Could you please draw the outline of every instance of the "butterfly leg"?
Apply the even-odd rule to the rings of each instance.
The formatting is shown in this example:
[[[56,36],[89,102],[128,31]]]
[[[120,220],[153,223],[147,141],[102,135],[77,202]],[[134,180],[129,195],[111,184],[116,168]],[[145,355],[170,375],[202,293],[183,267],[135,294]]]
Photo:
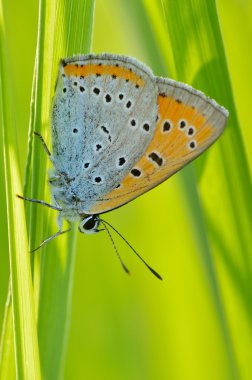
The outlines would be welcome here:
[[[62,172],[58,169],[53,157],[42,136],[41,134],[35,131],[33,132],[35,136],[39,137],[40,141],[41,141],[44,148],[48,156],[54,167],[59,174],[61,176],[57,177],[56,175],[55,179],[57,180],[61,178],[59,177],[62,176],[64,177],[66,181],[68,181],[70,180],[68,176],[65,172]],[[53,177],[51,180],[53,181]]]
[[[43,246],[50,241],[58,236],[70,231],[71,229],[71,227],[63,231],[62,232],[62,228],[63,220],[62,215],[60,212],[58,216],[58,221],[59,231],[58,231],[54,234],[48,238],[42,241],[40,245],[34,249],[30,251],[31,253],[34,252]]]
[[[59,204],[54,194],[51,194],[51,195],[53,202],[56,206],[57,207],[61,210],[62,210],[62,209]]]
[[[55,163],[51,153],[46,144],[41,134],[35,131],[33,132],[35,136],[39,137],[40,141],[41,141],[44,148],[50,160],[55,167]]]
[[[43,241],[42,241],[40,245],[34,249],[30,251],[31,253],[34,252],[43,246],[50,241],[58,236],[70,231],[72,229],[70,228],[68,229],[63,231],[59,231],[54,234],[48,238]]]
[[[19,198],[27,201],[36,203],[41,204],[45,206],[58,211],[62,211],[62,208],[61,207],[57,205],[57,206],[52,205],[44,201],[36,199],[24,197],[20,195],[17,194],[18,199]]]

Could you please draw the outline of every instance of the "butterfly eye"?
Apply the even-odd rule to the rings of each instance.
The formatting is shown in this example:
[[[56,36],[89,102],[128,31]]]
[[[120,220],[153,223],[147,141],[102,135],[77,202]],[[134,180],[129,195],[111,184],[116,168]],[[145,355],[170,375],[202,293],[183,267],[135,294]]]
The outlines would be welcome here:
[[[80,222],[79,226],[79,230],[81,233],[92,234],[98,232],[98,228],[100,223],[99,217],[95,215],[91,215],[86,217]]]

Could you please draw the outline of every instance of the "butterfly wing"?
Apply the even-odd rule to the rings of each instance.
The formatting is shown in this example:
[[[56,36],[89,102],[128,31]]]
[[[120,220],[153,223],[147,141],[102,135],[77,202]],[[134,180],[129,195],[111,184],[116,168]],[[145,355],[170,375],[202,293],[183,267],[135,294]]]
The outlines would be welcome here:
[[[76,199],[80,202],[77,208],[87,212],[96,200],[103,198],[115,188],[122,180],[144,153],[154,134],[157,114],[157,88],[155,78],[147,67],[132,58],[107,54],[96,55],[78,56],[61,61],[52,110],[52,140],[54,161],[58,170],[67,174],[67,184],[62,188],[54,188],[53,193],[56,199],[64,204],[71,206]]]
[[[121,182],[118,188],[113,190],[104,198],[94,204],[89,213],[102,213],[120,206],[128,202],[156,186],[168,178],[198,156],[210,146],[220,135],[225,127],[228,112],[214,101],[208,98],[202,93],[184,84],[167,79],[157,77],[156,82],[159,94],[157,98],[158,108],[158,119],[153,137],[144,154],[143,155]],[[141,174],[138,176],[134,175],[134,170],[138,170]]]

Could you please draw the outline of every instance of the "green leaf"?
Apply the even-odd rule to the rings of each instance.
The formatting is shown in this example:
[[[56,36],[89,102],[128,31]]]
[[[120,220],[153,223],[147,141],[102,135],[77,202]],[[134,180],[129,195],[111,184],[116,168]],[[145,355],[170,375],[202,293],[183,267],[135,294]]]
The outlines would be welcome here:
[[[2,2],[0,4],[0,102],[0,111],[2,134],[5,176],[5,185],[7,205],[8,234],[11,286],[12,294],[13,316],[16,374],[19,379],[40,379],[40,368],[34,303],[32,281],[28,249],[25,216],[23,204],[16,195],[22,193],[17,156],[17,145],[15,133],[15,121],[13,116],[15,111],[11,96],[11,83],[9,83],[10,74],[8,71],[8,52],[6,44],[6,40]],[[10,321],[10,312],[7,312],[3,331],[4,331],[1,352],[2,360],[8,360],[8,351],[4,340],[10,338],[9,332],[11,328]],[[4,377],[6,373],[10,374],[7,362],[2,363],[1,374]]]
[[[60,59],[70,55],[88,52],[90,48],[94,5],[92,0],[69,1],[45,1],[41,0],[39,8],[39,27],[31,106],[29,141],[29,147],[26,170],[24,194],[30,197],[43,199],[46,190],[45,197],[49,196],[45,175],[48,158],[38,142],[34,142],[33,131],[40,131],[48,143],[51,98],[53,94],[57,71]],[[63,236],[58,241],[52,242],[43,248],[43,252],[37,252],[31,256],[33,272],[34,289],[24,289],[31,298],[35,295],[38,323],[38,336],[41,365],[43,376],[48,379],[54,379],[59,378],[64,367],[64,357],[67,340],[71,306],[71,298],[75,252],[75,230],[68,236]],[[51,225],[47,222],[57,215],[49,215],[48,211],[36,205],[26,203],[26,215],[28,223],[30,248],[34,248],[35,244],[39,244],[38,239],[52,233],[55,223]],[[3,362],[3,373],[6,374],[7,347],[11,336],[11,311],[7,307],[2,344]],[[15,222],[20,222],[23,228],[23,233],[18,235],[20,249],[25,252],[27,262],[30,266],[30,257],[26,239],[26,229],[23,215],[19,215],[15,209]],[[15,166],[14,154],[10,158],[13,179],[17,180],[19,170]],[[22,194],[20,184],[16,184],[15,193]],[[23,209],[22,200],[14,198],[18,205]],[[27,361],[30,367],[35,366],[37,361]],[[23,351],[19,346],[14,350],[21,355]],[[39,375],[31,377],[25,375],[25,379],[34,378],[39,379]],[[25,318],[24,313],[20,311],[19,318]],[[7,215],[11,224],[11,215]],[[11,371],[8,371],[9,377],[11,379]],[[24,320],[29,322],[29,317]],[[18,354],[16,358],[20,361]]]
[[[15,368],[14,340],[13,324],[12,311],[11,288],[9,285],[9,292],[5,308],[5,313],[3,325],[2,329],[2,333],[0,345],[0,380],[9,379],[14,379],[16,371]]]
[[[196,165],[201,190],[199,196],[194,178],[192,167],[187,168],[181,176],[188,201],[188,209],[192,217],[192,225],[200,250],[201,257],[209,283],[219,320],[220,326],[226,346],[226,351],[231,371],[229,376],[234,378],[238,377],[239,359],[233,343],[234,333],[230,327],[230,317],[223,306],[223,295],[221,291],[222,284],[219,279],[215,268],[214,255],[216,251],[222,256],[226,263],[228,274],[241,292],[245,307],[249,306],[247,296],[243,289],[250,285],[236,281],[237,273],[234,277],[234,266],[233,259],[226,254],[230,248],[236,255],[242,266],[248,264],[245,274],[246,278],[251,277],[250,269],[251,261],[249,253],[251,246],[252,205],[249,200],[252,192],[248,163],[235,109],[234,103],[215,1],[202,1],[198,0],[180,1],[163,0],[162,2],[167,30],[162,29],[162,34],[167,36],[166,44],[164,38],[160,39],[160,45],[164,55],[172,48],[172,53],[167,68],[173,78],[190,84],[200,89],[226,107],[230,112],[227,129],[224,134],[212,149],[213,153],[210,164],[207,160],[207,153]],[[145,1],[150,18],[154,18],[150,1]],[[156,18],[153,23],[156,31],[160,31],[161,19]],[[237,277],[241,279],[244,274],[240,273]],[[230,236],[232,236],[232,246],[230,246]],[[212,183],[209,187],[209,175]]]
[[[34,270],[34,276],[35,292],[38,296],[38,333],[42,371],[45,378],[50,379],[60,378],[64,367],[64,357],[66,348],[70,316],[74,261],[75,257],[75,230],[67,235],[59,238],[47,244],[42,250],[35,253]],[[37,49],[37,64],[35,70],[34,89],[34,98],[32,105],[30,136],[34,129],[42,133],[48,144],[50,113],[50,106],[60,58],[80,53],[85,54],[90,50],[93,15],[93,1],[88,0],[74,1],[70,2],[62,0],[60,1],[41,2],[40,9],[40,16],[39,37]],[[39,142],[30,139],[30,149],[33,149],[32,158],[32,179],[29,178],[30,171],[27,165],[26,186],[25,193],[35,198],[43,199],[48,197],[48,190],[45,177],[45,168],[49,160]],[[37,205],[31,205],[30,223],[30,243],[31,247],[38,245],[38,234],[44,238],[53,233],[51,225],[46,229],[47,222],[56,218],[57,214],[43,210]],[[45,212],[42,219],[40,212]],[[37,228],[39,223],[43,228]]]

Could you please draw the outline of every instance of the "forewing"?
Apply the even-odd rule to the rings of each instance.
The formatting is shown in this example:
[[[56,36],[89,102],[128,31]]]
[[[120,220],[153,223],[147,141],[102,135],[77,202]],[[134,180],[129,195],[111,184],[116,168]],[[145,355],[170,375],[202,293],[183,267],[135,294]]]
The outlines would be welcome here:
[[[167,79],[160,78],[156,78],[159,94],[157,99],[158,107],[158,119],[153,137],[144,154],[134,166],[133,170],[136,169],[141,173],[140,176],[136,176],[129,172],[121,182],[119,187],[111,192],[99,202],[95,202],[89,213],[101,213],[120,206],[128,202],[161,183],[194,159],[209,147],[221,134],[225,126],[228,113],[224,108],[218,105],[215,101],[208,98],[202,93],[184,84]]]
[[[62,61],[57,82],[52,112],[52,138],[54,159],[59,170],[66,173],[71,183],[71,190],[77,198],[81,200],[85,212],[89,210],[94,201],[102,198],[116,187],[144,153],[152,138],[154,133],[157,114],[157,105],[156,101],[158,89],[154,76],[148,68],[132,58],[106,54],[81,56],[67,59]]]

